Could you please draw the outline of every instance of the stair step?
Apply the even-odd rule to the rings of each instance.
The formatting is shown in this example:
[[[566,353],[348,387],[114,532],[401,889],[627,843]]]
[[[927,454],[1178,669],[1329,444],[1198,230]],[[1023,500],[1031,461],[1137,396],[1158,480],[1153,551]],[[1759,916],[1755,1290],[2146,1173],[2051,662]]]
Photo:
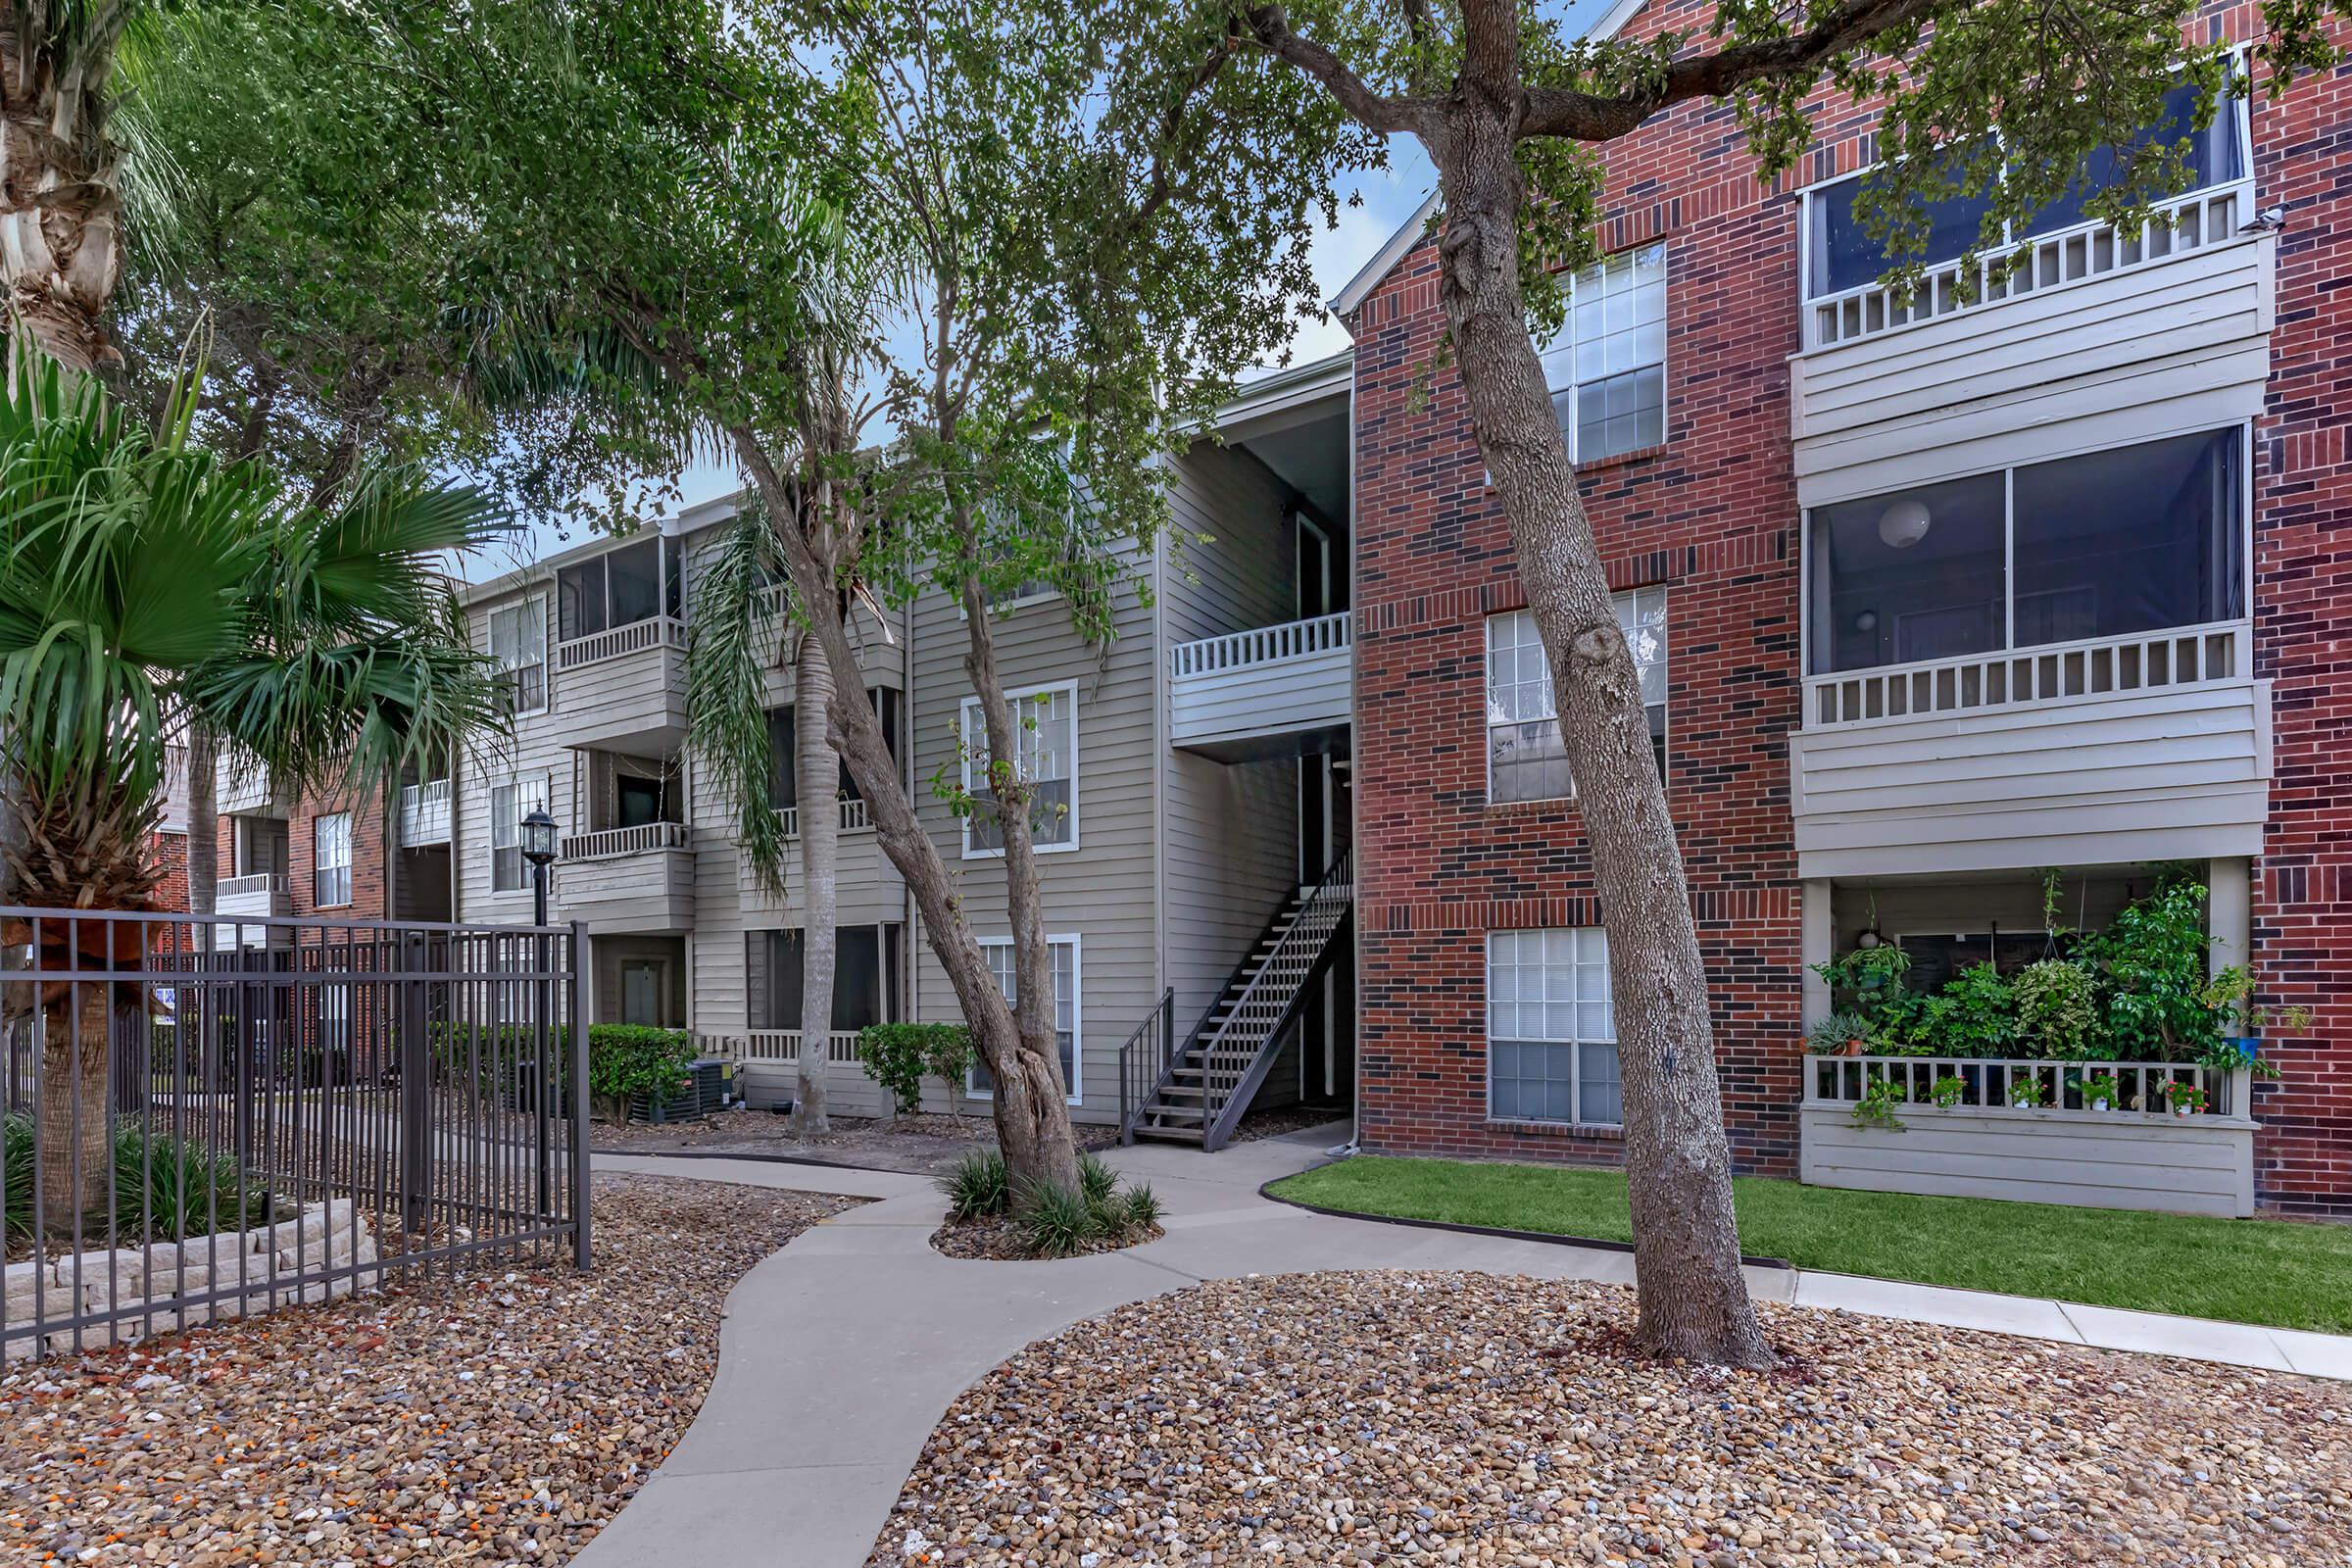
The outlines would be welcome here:
[[[1139,1124],[1132,1131],[1134,1137],[1191,1144],[1205,1144],[1205,1128],[1162,1127]]]
[[[1205,1093],[1205,1086],[1197,1082],[1182,1085],[1171,1082],[1160,1091],[1159,1099],[1195,1100],[1203,1097]]]

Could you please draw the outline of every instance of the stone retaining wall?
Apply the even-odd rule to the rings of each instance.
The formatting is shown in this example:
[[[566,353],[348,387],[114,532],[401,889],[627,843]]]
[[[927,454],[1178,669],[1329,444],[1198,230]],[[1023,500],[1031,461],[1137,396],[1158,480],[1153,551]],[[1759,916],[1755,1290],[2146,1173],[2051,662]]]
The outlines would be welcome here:
[[[318,1301],[372,1288],[380,1275],[373,1230],[350,1199],[306,1205],[299,1216],[250,1230],[214,1233],[174,1243],[63,1254],[7,1265],[0,1303],[0,1360],[76,1349],[102,1347],[296,1301]],[[45,1326],[86,1315],[103,1315],[104,1320],[75,1329]]]

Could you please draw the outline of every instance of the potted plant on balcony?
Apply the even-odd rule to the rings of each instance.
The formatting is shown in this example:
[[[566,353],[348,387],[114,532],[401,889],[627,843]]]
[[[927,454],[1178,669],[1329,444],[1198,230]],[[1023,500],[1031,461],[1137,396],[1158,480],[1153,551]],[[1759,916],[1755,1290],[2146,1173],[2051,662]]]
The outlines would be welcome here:
[[[2208,1096],[2201,1086],[2186,1080],[2176,1079],[2165,1084],[2161,1092],[2173,1115],[2182,1119],[2204,1112],[2208,1107]]]
[[[2006,1102],[2014,1109],[2035,1109],[2045,1107],[2048,1102],[2047,1092],[2038,1075],[2030,1072],[2020,1077],[2013,1072],[2007,1085],[2005,1096]]]
[[[2257,1077],[2277,1078],[2278,1066],[2261,1055],[2261,1040],[2267,1033],[2298,1034],[2310,1028],[2311,1010],[2301,1005],[2273,1008],[2254,1000],[2252,975],[2241,966],[2232,966],[2216,973],[2206,991],[2211,1005],[2218,1011],[2220,1032],[2199,1056],[2204,1065],[2225,1068],[2247,1068]]]
[[[1838,1055],[1857,1056],[1867,1054],[1870,1044],[1871,1024],[1869,1019],[1854,1010],[1840,1010],[1832,1013],[1808,1030],[1806,1042],[1809,1053],[1818,1055]]]
[[[2120,1079],[2111,1072],[2089,1074],[2081,1081],[2081,1093],[2085,1108],[2103,1112],[2123,1103],[2123,1093]]]

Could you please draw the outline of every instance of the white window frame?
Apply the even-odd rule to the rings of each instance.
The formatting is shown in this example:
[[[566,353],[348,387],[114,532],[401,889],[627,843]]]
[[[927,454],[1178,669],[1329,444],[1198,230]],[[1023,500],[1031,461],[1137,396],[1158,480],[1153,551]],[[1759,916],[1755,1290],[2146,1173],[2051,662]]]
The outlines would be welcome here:
[[[530,708],[516,707],[514,710],[515,717],[546,713],[551,704],[549,619],[552,610],[552,597],[545,593],[533,593],[494,608],[488,612],[487,638],[492,657],[497,662],[502,675],[536,665],[540,672],[538,705]],[[519,659],[511,662],[498,653],[499,640],[498,623],[501,616],[519,616],[534,606],[538,608],[540,625],[535,660]],[[514,638],[518,651],[526,641],[518,632]]]
[[[1049,960],[1056,950],[1068,950],[1071,992],[1071,1064],[1066,1087],[1066,1104],[1079,1107],[1083,1101],[1084,1047],[1083,1036],[1084,1000],[1081,935],[1077,933],[1048,934]],[[985,956],[1000,949],[1009,954],[1015,945],[1012,937],[1008,936],[976,939]],[[976,1071],[967,1073],[965,1092],[968,1098],[993,1101],[993,1091],[977,1088]],[[1008,974],[995,974],[1009,1006],[1014,1000]],[[990,969],[995,973],[993,956]]]
[[[1494,729],[1558,718],[1547,655],[1539,639],[1534,645],[1543,661],[1541,691],[1544,712],[1506,719],[1497,717],[1494,697],[1494,631],[1498,621],[1533,626],[1533,611],[1522,609],[1492,613],[1486,617],[1486,667],[1484,695],[1486,707],[1487,806],[1519,808],[1552,801],[1571,802],[1578,798],[1572,777],[1567,795],[1498,802],[1494,794]],[[1653,707],[1661,710],[1665,757],[1670,765],[1674,751],[1672,743],[1672,707],[1668,695],[1672,664],[1672,640],[1669,627],[1670,599],[1664,584],[1651,584],[1613,593],[1611,599],[1622,628],[1627,624],[1625,611],[1632,610],[1637,627],[1645,604],[1655,604],[1662,646],[1655,660],[1645,661],[1636,654],[1638,671],[1658,670],[1659,693],[1653,702],[1645,694],[1644,714]]]
[[[1538,349],[1546,366],[1546,394],[1555,401],[1565,393],[1570,413],[1561,429],[1573,464],[1599,463],[1666,444],[1671,404],[1669,318],[1672,293],[1670,248],[1662,237],[1607,256],[1573,274],[1564,286],[1569,310],[1558,334]],[[1624,370],[1580,379],[1576,370],[1576,288],[1586,273],[1602,278],[1610,262],[1625,260],[1639,272],[1644,253],[1656,253],[1659,296],[1659,343],[1656,363],[1660,384],[1659,442],[1627,448],[1622,451],[1588,455],[1581,450],[1581,392],[1587,378],[1593,384],[1649,368],[1647,361],[1638,361]],[[1555,385],[1550,371],[1555,362],[1565,367],[1565,376]]]
[[[527,869],[518,873],[519,880],[512,887],[500,885],[498,854],[504,849],[515,849],[519,865],[519,823],[535,806],[541,809],[552,809],[552,770],[512,773],[505,781],[491,786],[488,798],[489,826],[487,835],[489,856],[490,891],[493,895],[527,894],[531,885]],[[501,840],[500,795],[507,792],[514,793],[513,823],[507,828],[514,836],[503,844]],[[533,784],[537,791],[535,800],[530,796]]]
[[[1620,1117],[1616,1120],[1592,1120],[1584,1113],[1582,1056],[1586,1045],[1620,1048],[1614,1025],[1613,988],[1609,976],[1606,929],[1600,926],[1491,930],[1487,934],[1484,962],[1487,1118],[1494,1122],[1612,1129],[1622,1128],[1622,1059],[1620,1055]],[[1527,938],[1546,939],[1563,935],[1572,938],[1571,974],[1588,963],[1583,955],[1588,941],[1598,944],[1598,970],[1605,993],[1598,1001],[1608,1011],[1608,1036],[1587,1035],[1581,1023],[1573,1023],[1567,1038],[1532,1033],[1522,1027],[1498,1036],[1495,1027],[1496,946],[1499,941],[1515,944]],[[1507,1043],[1568,1048],[1571,1116],[1567,1120],[1497,1111],[1494,1101],[1494,1043],[1498,1038]],[[1538,999],[1538,1006],[1554,1000],[1567,1006],[1573,1020],[1593,1002],[1575,994],[1566,999]],[[1516,973],[1548,973],[1551,961],[1547,956],[1532,966],[1515,960],[1508,966]],[[1523,1006],[1527,999],[1513,998],[1512,1004]]]
[[[315,815],[312,820],[314,857],[312,893],[314,908],[348,907],[354,901],[353,872],[354,867],[353,815],[347,811]],[[330,902],[318,898],[320,871],[340,870],[343,874],[340,899]],[[323,858],[327,847],[322,827],[329,822],[338,823],[340,860],[329,860]]]
[[[1073,853],[1080,848],[1081,740],[1078,684],[1074,679],[1006,690],[1005,699],[1013,707],[1015,721],[1019,720],[1021,704],[1045,697],[1066,696],[1070,708],[1068,838],[1060,843],[1034,843],[1035,855]],[[986,724],[978,696],[968,696],[961,701],[958,731],[962,786],[968,800],[993,810],[994,802],[986,787],[986,747],[974,744],[975,736]],[[1002,848],[975,847],[972,830],[973,815],[968,813],[958,822],[963,859],[1002,859],[1006,852]]]

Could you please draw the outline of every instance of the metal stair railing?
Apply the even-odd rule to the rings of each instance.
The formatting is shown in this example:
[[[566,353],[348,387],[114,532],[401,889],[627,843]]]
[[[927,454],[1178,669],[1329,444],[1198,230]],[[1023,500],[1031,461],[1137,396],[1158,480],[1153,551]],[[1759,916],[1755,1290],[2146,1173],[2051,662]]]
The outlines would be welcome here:
[[[1298,910],[1273,952],[1259,963],[1212,1035],[1197,1047],[1202,1074],[1204,1149],[1213,1152],[1228,1141],[1251,1091],[1262,1079],[1271,1048],[1298,1009],[1307,980],[1322,967],[1331,938],[1353,907],[1353,851],[1343,853]]]
[[[1153,1009],[1119,1048],[1119,1125],[1121,1144],[1133,1144],[1133,1128],[1145,1109],[1172,1074],[1177,1056],[1174,1027],[1174,993],[1172,987],[1165,990]],[[1150,1037],[1157,1030],[1157,1060],[1150,1059]]]

